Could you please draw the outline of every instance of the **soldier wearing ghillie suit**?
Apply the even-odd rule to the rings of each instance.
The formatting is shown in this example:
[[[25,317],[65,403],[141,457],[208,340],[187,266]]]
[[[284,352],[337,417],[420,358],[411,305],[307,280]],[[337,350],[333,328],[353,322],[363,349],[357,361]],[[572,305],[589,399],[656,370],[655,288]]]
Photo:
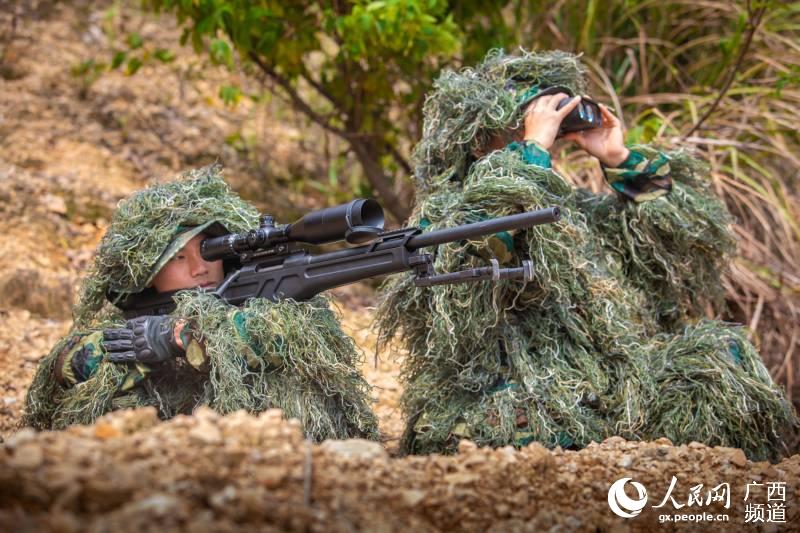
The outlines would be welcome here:
[[[352,340],[344,334],[326,300],[320,297],[301,303],[252,299],[241,307],[230,306],[207,292],[223,280],[226,265],[221,261],[205,262],[198,250],[203,238],[228,231],[239,232],[258,226],[258,211],[233,193],[221,178],[219,165],[186,173],[181,179],[148,188],[121,202],[97,251],[93,268],[83,283],[74,313],[74,329],[42,360],[27,395],[23,423],[39,429],[60,429],[72,424],[89,423],[108,411],[128,407],[155,406],[162,418],[191,413],[197,406],[206,405],[223,414],[242,408],[253,413],[275,407],[300,420],[307,435],[314,439],[359,437],[377,438],[377,421],[369,405],[369,386],[357,371],[358,352]],[[171,315],[141,317],[126,321],[120,310],[107,299],[151,291],[163,293],[182,289],[175,297],[177,308]]]
[[[493,50],[477,68],[442,72],[424,106],[424,133],[414,153],[418,197],[411,223],[432,229],[552,206],[562,207],[562,221],[511,234],[503,232],[485,240],[439,247],[434,261],[438,271],[451,271],[480,264],[491,257],[514,265],[531,258],[535,269],[534,281],[416,288],[409,276],[396,276],[386,283],[377,321],[384,341],[399,331],[409,351],[402,370],[405,387],[402,406],[408,421],[401,448],[407,453],[450,452],[462,437],[489,446],[522,445],[535,440],[551,447],[579,448],[615,435],[638,441],[667,437],[677,444],[693,441],[742,448],[751,459],[774,458],[784,453],[798,424],[793,410],[771,378],[742,328],[702,318],[705,305],[724,304],[720,274],[735,247],[725,206],[708,190],[703,165],[684,151],[663,152],[649,146],[624,146],[620,121],[602,107],[604,127],[564,136],[598,159],[613,193],[597,195],[577,188],[552,169],[549,152],[562,120],[579,99],[557,109],[565,94],[535,97],[546,87],[563,86],[575,95],[584,94],[583,70],[577,56],[561,52],[509,55]]]

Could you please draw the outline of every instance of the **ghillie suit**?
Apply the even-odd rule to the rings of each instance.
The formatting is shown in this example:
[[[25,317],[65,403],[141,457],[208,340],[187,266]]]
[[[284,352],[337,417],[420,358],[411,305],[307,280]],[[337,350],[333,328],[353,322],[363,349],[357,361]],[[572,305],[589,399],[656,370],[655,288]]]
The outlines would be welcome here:
[[[409,353],[401,373],[406,387],[401,403],[408,421],[401,448],[407,453],[450,452],[463,437],[485,446],[522,445],[534,440],[549,446],[578,448],[617,434],[632,440],[668,437],[678,444],[696,440],[709,444],[741,447],[751,458],[773,458],[785,452],[787,440],[796,427],[795,415],[740,328],[700,318],[705,303],[722,304],[720,273],[734,247],[727,211],[701,178],[703,167],[683,151],[664,154],[646,146],[632,147],[632,155],[620,169],[604,169],[617,195],[598,195],[576,189],[550,168],[548,154],[517,143],[478,158],[491,136],[518,127],[522,121],[521,106],[539,86],[564,85],[582,95],[584,83],[578,57],[560,52],[509,56],[494,50],[477,68],[443,72],[426,102],[424,136],[414,152],[418,194],[412,222],[431,229],[556,205],[562,207],[562,221],[511,234],[499,234],[486,240],[438,247],[435,260],[437,270],[452,271],[485,262],[490,255],[513,265],[530,258],[534,261],[535,279],[526,285],[513,281],[415,288],[409,276],[395,276],[385,283],[377,320],[383,342],[400,332]],[[648,179],[660,181],[660,190],[648,186]]]
[[[307,302],[272,302],[255,298],[239,309],[198,290],[184,290],[175,297],[178,304],[173,315],[191,324],[186,356],[153,365],[116,363],[106,360],[101,341],[104,328],[124,325],[120,310],[106,301],[107,291],[123,294],[139,292],[149,285],[157,271],[192,237],[216,221],[230,231],[243,231],[258,225],[258,212],[229,189],[220,176],[221,168],[215,165],[185,174],[182,179],[144,189],[121,203],[98,249],[92,271],[84,281],[75,310],[75,328],[41,362],[28,393],[23,423],[41,429],[60,429],[72,424],[86,424],[112,409],[154,405],[162,418],[191,413],[198,405],[207,405],[223,414],[240,409],[256,412],[275,407],[283,410],[286,416],[299,418],[307,435],[314,439],[360,437],[377,438],[377,421],[369,406],[369,386],[358,372],[359,354],[353,341],[343,333],[336,317],[322,296]],[[79,356],[88,376],[76,376],[71,360]]]

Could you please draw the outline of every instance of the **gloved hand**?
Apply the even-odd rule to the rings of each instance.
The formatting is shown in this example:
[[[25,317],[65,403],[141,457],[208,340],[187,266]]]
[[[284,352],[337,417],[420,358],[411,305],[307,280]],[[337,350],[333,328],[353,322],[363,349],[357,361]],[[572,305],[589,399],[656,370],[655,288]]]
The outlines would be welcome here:
[[[183,355],[184,351],[176,342],[174,332],[174,319],[168,316],[142,316],[127,321],[125,328],[104,329],[102,344],[108,359],[113,362],[128,362],[159,363]]]

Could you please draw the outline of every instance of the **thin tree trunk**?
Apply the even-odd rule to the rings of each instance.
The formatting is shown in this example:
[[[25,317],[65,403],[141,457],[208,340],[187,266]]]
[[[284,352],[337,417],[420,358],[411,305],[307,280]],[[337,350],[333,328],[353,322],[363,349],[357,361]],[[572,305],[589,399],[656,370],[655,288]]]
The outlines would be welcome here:
[[[379,157],[370,147],[367,141],[349,139],[350,145],[363,168],[366,176],[373,188],[379,195],[383,206],[398,222],[402,223],[407,220],[410,214],[410,207],[403,202],[393,191],[390,180],[386,176],[382,167],[379,161]]]
[[[255,52],[250,52],[249,56],[267,77],[279,85],[286,93],[297,111],[304,114],[321,127],[347,141],[361,164],[366,176],[372,187],[380,196],[384,209],[388,211],[391,216],[401,223],[407,219],[411,211],[409,205],[393,191],[391,180],[387,178],[380,162],[380,154],[376,153],[375,148],[368,139],[352,133],[346,129],[341,129],[332,125],[327,118],[319,114],[303,99],[289,80],[280,74],[269,64]],[[394,147],[390,147],[390,153],[395,159],[404,171],[411,173],[411,166]],[[312,86],[332,103],[336,104],[319,84],[307,79]],[[357,120],[347,120],[351,126]]]

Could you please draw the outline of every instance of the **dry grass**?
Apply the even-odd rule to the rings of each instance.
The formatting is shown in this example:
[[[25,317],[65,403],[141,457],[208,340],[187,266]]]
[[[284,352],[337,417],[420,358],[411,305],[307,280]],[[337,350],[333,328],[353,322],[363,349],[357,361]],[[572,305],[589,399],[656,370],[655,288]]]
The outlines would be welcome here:
[[[591,34],[586,58],[595,95],[624,112],[631,139],[693,148],[710,164],[710,178],[737,221],[734,229],[739,238],[739,253],[725,279],[729,308],[724,316],[747,325],[774,378],[785,387],[791,399],[800,401],[798,370],[800,366],[800,258],[800,134],[800,2],[768,3],[759,22],[756,5],[748,6],[749,2],[643,2],[608,2],[614,23],[607,27],[602,20],[589,21]],[[602,188],[602,178],[580,153],[572,153],[561,164],[580,171],[579,184],[595,189]],[[553,21],[566,14],[570,1],[548,12]],[[542,42],[560,39],[555,33],[546,30],[537,36]],[[743,52],[750,26],[758,23],[748,47]],[[716,106],[695,132],[695,125],[712,106]],[[574,43],[562,35],[562,46],[570,48]]]

